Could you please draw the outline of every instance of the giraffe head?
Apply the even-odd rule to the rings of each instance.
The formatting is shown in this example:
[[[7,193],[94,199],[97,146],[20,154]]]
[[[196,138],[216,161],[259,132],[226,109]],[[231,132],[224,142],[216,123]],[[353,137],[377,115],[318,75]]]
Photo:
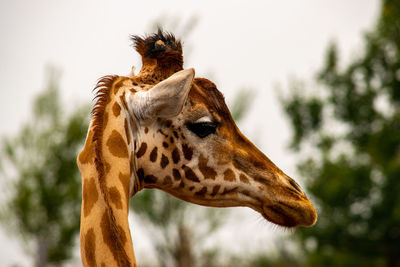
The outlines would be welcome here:
[[[285,174],[240,132],[234,121],[221,93],[211,81],[203,78],[194,78],[194,69],[185,69],[153,85],[135,87],[132,94],[126,95],[126,101],[129,112],[135,119],[136,134],[132,137],[135,148],[136,182],[139,188],[158,188],[186,201],[202,205],[220,207],[247,206],[257,211],[269,221],[285,227],[310,226],[316,222],[317,215],[314,208],[298,184],[291,178]]]

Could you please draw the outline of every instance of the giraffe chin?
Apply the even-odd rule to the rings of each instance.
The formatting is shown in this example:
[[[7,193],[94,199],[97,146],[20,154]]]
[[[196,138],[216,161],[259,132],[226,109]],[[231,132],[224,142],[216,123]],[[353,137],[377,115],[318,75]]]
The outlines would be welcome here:
[[[317,219],[317,214],[314,208],[308,200],[301,203],[289,204],[277,201],[277,203],[263,206],[260,212],[263,217],[270,222],[283,227],[292,228],[298,226],[303,226],[308,227],[312,226],[316,223]]]

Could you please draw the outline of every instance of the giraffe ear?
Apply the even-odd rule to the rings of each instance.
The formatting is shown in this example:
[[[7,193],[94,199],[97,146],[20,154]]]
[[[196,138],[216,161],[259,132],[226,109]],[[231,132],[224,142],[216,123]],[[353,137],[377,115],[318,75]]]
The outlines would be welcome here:
[[[147,120],[161,117],[162,118],[167,118],[175,116],[181,111],[192,85],[193,79],[195,74],[194,69],[190,68],[191,69],[182,70],[172,75],[168,78],[160,82],[148,91],[138,91],[133,97],[130,103],[135,117],[141,120]]]

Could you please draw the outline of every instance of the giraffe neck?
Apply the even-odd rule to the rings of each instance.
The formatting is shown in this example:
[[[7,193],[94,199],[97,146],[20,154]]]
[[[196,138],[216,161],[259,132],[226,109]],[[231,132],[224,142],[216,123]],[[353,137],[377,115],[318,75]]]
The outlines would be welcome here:
[[[111,266],[136,266],[136,262],[132,242],[128,221],[129,203],[129,197],[139,190],[140,185],[136,183],[134,155],[134,132],[136,128],[135,123],[130,117],[125,108],[124,99],[125,90],[123,85],[129,79],[115,76],[109,76],[101,79],[98,85],[97,102],[93,112],[93,117],[84,149],[78,157],[78,165],[82,176],[83,192],[80,239],[82,260],[85,266],[96,266],[100,265]]]

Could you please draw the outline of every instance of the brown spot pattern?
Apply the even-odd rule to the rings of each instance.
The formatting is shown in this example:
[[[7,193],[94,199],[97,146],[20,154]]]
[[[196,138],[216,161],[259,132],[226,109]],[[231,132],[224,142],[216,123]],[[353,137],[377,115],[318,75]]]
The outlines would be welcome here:
[[[95,180],[94,178],[84,179],[83,190],[83,203],[84,217],[86,217],[90,214],[91,210],[98,199],[98,192],[96,186]]]
[[[211,195],[211,196],[215,196],[218,192],[221,186],[219,185],[215,185],[213,188]]]
[[[244,183],[249,184],[249,180],[248,179],[244,174],[240,174],[239,179],[240,177],[240,181]]]
[[[196,196],[204,196],[207,192],[207,187],[204,186],[201,190],[195,193]]]
[[[121,196],[118,190],[115,186],[108,188],[109,199],[110,199],[113,204],[114,204],[117,209],[122,209],[122,205]]]
[[[150,160],[151,162],[155,162],[157,159],[157,151],[158,151],[157,147],[154,147],[150,154]]]
[[[177,164],[180,160],[180,155],[178,149],[177,150],[176,146],[172,152],[172,158],[174,163]]]
[[[168,148],[169,144],[166,142],[164,140],[162,144],[164,148]]]
[[[145,153],[147,149],[147,143],[143,142],[140,147],[136,154],[137,159],[138,158],[142,157]]]
[[[121,109],[120,105],[116,102],[115,102],[112,107],[112,110],[115,117],[118,117],[120,115]]]
[[[169,161],[168,157],[166,157],[163,153],[161,158],[160,165],[163,170],[169,163]]]
[[[113,92],[115,96],[118,92],[119,90],[119,87],[114,86],[113,91]],[[119,81],[117,84],[120,83]]]
[[[206,158],[202,155],[200,155],[199,160],[199,169],[203,175],[205,179],[211,179],[215,180],[217,173],[214,169],[208,166],[207,167],[208,159]]]
[[[112,155],[117,157],[124,158],[128,158],[129,156],[127,146],[120,133],[115,130],[113,130],[108,139],[106,143],[107,146]]]
[[[229,168],[224,172],[224,180],[229,181],[235,181],[236,179],[235,173]]]
[[[143,168],[139,168],[137,171],[137,174],[139,181],[143,181],[144,179],[144,172]]]
[[[97,265],[95,256],[96,246],[95,239],[96,239],[93,228],[90,228],[85,235],[84,247],[86,248],[84,250],[85,254],[86,262],[87,263],[89,267],[96,267]]]
[[[153,184],[157,182],[157,177],[156,177],[153,175],[146,175],[144,178],[144,182],[149,184]]]
[[[172,185],[172,180],[171,176],[167,175],[167,177],[166,175],[163,181],[163,185]]]
[[[185,159],[190,160],[192,159],[193,154],[193,150],[186,144],[182,144],[182,149]]]
[[[197,176],[193,171],[192,169],[186,166],[183,167],[185,173],[185,177],[189,180],[190,180],[194,182],[200,182],[199,178]]]
[[[130,175],[128,174],[123,174],[121,171],[119,174],[119,179],[124,189],[125,197],[125,198],[128,204],[129,198],[130,180]]]
[[[126,79],[122,79],[116,83],[114,87],[114,92],[113,90],[114,94],[116,94],[121,86],[123,86],[123,84],[125,80]]]
[[[144,130],[145,134],[147,134],[149,130],[148,127],[147,128],[146,126]]]
[[[173,171],[173,176],[175,180],[180,180],[181,179],[181,175],[179,171],[179,170],[174,168]]]

